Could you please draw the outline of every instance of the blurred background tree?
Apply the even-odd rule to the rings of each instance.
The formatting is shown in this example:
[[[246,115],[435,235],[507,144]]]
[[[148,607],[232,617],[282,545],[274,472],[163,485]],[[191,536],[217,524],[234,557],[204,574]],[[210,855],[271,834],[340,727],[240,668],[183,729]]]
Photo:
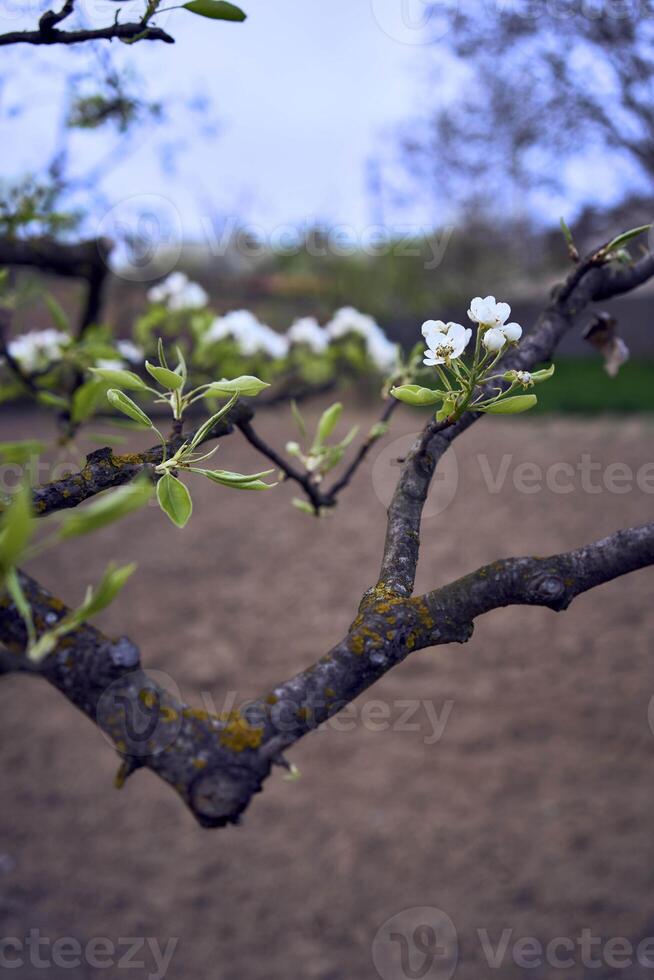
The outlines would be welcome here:
[[[548,212],[544,202],[557,195],[586,204],[597,197],[598,185],[605,203],[622,204],[635,197],[650,196],[654,180],[654,119],[651,108],[654,91],[653,23],[636,1],[588,0],[547,3],[542,0],[518,0],[490,3],[477,1],[438,9],[438,38],[433,43],[433,85],[426,113],[403,132],[403,147],[412,173],[442,210],[444,202],[467,212],[520,221]]]

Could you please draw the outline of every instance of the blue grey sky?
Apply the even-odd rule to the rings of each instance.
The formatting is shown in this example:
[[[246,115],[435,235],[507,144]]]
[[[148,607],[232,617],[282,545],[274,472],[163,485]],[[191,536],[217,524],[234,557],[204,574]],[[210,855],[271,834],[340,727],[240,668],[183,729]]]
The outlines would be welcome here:
[[[213,22],[178,9],[158,19],[176,38],[175,47],[156,43],[111,47],[117,64],[135,63],[153,96],[206,94],[222,127],[217,139],[202,139],[197,117],[182,118],[177,111],[168,135],[164,128],[148,133],[137,151],[115,170],[104,186],[111,198],[154,192],[171,198],[192,235],[210,212],[237,213],[268,228],[284,222],[300,223],[316,218],[347,223],[359,229],[373,219],[366,189],[366,162],[402,122],[415,113],[428,56],[424,29],[426,5],[420,0],[402,16],[402,4],[395,0],[330,0],[329,5],[309,0],[243,0],[249,18],[243,25]],[[71,49],[38,49],[24,47],[9,51],[15,66],[14,84],[5,92],[4,107],[29,93],[31,110],[11,123],[14,152],[0,164],[4,174],[37,167],[53,143],[59,93],[55,67],[82,63],[81,53],[71,59]],[[179,171],[173,178],[160,172],[157,160],[162,138],[184,139],[186,149],[178,158]],[[86,24],[103,24],[117,7],[106,0],[79,0]],[[106,137],[97,136],[80,140],[78,160],[88,162],[106,150]],[[33,14],[18,15],[8,2],[3,3],[12,16],[3,22],[3,29],[30,25],[44,4],[33,5]],[[130,4],[122,4],[123,20]]]
[[[157,20],[175,36],[177,44],[141,43],[135,46],[112,44],[111,55],[117,66],[136,66],[153,98],[174,99],[170,124],[137,132],[137,148],[102,183],[109,202],[131,210],[143,195],[156,195],[180,225],[176,232],[186,239],[205,237],[220,216],[237,216],[267,233],[289,222],[298,226],[318,220],[347,224],[358,234],[378,217],[366,191],[366,162],[380,150],[390,159],[396,127],[422,111],[427,73],[442,95],[458,78],[443,65],[440,78],[433,74],[433,52],[426,42],[441,26],[422,0],[242,0],[249,19],[243,24],[216,23],[179,9],[160,15]],[[91,55],[87,47],[39,49],[22,46],[3,50],[3,59],[12,75],[0,93],[4,117],[14,105],[29,105],[25,114],[2,123],[12,151],[1,155],[0,176],[13,176],[39,167],[51,154],[61,110],[61,72],[82,68]],[[0,0],[0,30],[32,26],[47,4],[40,0]],[[81,172],[105,156],[111,144],[108,135],[100,132],[75,139],[73,158]],[[220,124],[220,135],[210,140],[203,133],[202,119],[182,109],[183,101],[196,94],[206,95]],[[105,25],[118,8],[113,0],[77,0],[78,14],[87,26]],[[570,200],[543,200],[543,209],[551,214],[570,214],[575,197],[587,193],[586,169],[572,173]],[[182,143],[175,173],[163,173],[160,166],[162,142]],[[418,210],[411,215],[384,213],[387,224],[411,221],[415,229],[428,228],[434,216]],[[142,0],[124,0],[121,19],[142,9]]]

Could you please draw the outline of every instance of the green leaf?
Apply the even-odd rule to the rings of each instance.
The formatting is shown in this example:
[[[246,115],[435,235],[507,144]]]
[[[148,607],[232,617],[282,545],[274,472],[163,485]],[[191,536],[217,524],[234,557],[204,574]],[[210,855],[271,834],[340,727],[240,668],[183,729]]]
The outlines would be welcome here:
[[[63,397],[47,391],[39,391],[37,398],[38,402],[49,407],[60,409],[68,409],[68,401]]]
[[[184,379],[181,375],[165,367],[156,367],[146,360],[145,365],[147,371],[166,391],[174,391],[183,387]]]
[[[376,440],[382,437],[388,433],[390,427],[388,422],[379,421],[372,426],[368,434],[368,439],[372,440]]]
[[[57,329],[65,333],[70,333],[70,322],[67,315],[59,303],[50,294],[45,294],[44,299],[53,322]]]
[[[149,480],[144,479],[108,492],[100,496],[84,508],[77,509],[65,518],[59,532],[60,538],[65,539],[85,534],[103,527],[129,514],[143,506],[151,498],[153,487]]]
[[[290,403],[291,411],[301,436],[306,438],[308,434],[305,422],[298,405],[295,399],[292,399]]]
[[[7,590],[17,610],[24,622],[27,631],[28,639],[28,649],[33,646],[36,639],[36,634],[31,607],[28,602],[23,590],[17,573],[15,568],[10,568],[6,574],[5,582]]]
[[[312,516],[316,516],[315,510],[313,506],[306,501],[300,498],[292,498],[292,505],[297,509]]]
[[[197,431],[193,437],[189,446],[189,450],[193,450],[198,445],[205,439],[214,427],[231,409],[238,398],[238,394],[233,394],[229,401],[216,413],[207,420]]]
[[[145,426],[152,428],[153,424],[149,418],[139,407],[135,402],[121,391],[114,389],[110,389],[107,393],[107,397],[111,405],[133,420],[140,423]]]
[[[545,381],[552,377],[555,371],[555,365],[553,362],[548,368],[537,371],[531,373],[531,380],[537,383]]]
[[[648,231],[653,226],[650,224],[637,227],[619,235],[607,244],[602,251],[606,253],[609,253],[617,250],[634,238]]]
[[[90,368],[90,372],[108,384],[129,390],[148,390],[147,384],[137,375],[132,371],[120,369],[96,368]]]
[[[343,407],[342,403],[336,402],[323,412],[318,423],[314,444],[314,450],[322,446],[332,433],[336,426],[342,413]]]
[[[341,450],[345,450],[351,443],[354,439],[358,431],[358,426],[353,426],[342,441],[335,447]]]
[[[569,227],[562,216],[560,219],[560,225],[567,244],[569,247],[574,248],[574,243],[571,231]]]
[[[535,406],[537,402],[537,397],[533,394],[523,395],[513,396],[500,400],[480,409],[478,409],[489,414],[515,414],[524,412]]]
[[[14,495],[9,506],[2,516],[0,539],[0,569],[6,571],[17,563],[24,551],[29,541],[33,531],[33,525],[31,489],[28,483],[24,483]]]
[[[204,476],[213,482],[237,489],[247,489],[260,490],[272,488],[278,484],[268,484],[263,482],[261,478],[271,474],[275,471],[272,469],[255,474],[247,475],[227,471],[217,470],[212,470],[190,467],[190,471]]]
[[[416,384],[404,385],[391,388],[390,394],[403,403],[414,406],[427,406],[435,404],[443,400],[445,396],[443,392],[422,387]]]
[[[113,564],[109,565],[96,589],[88,588],[83,604],[75,610],[71,612],[52,629],[42,634],[29,651],[29,656],[32,661],[40,661],[54,649],[59,639],[84,623],[88,619],[102,611],[114,600],[136,568],[134,563],[121,567],[116,568]]]
[[[192,500],[189,492],[184,484],[170,473],[165,473],[157,483],[157,497],[160,507],[173,523],[179,528],[183,528],[190,518],[192,511]]]
[[[72,397],[71,418],[73,422],[78,423],[82,422],[91,417],[95,409],[99,403],[104,397],[107,389],[105,380],[91,380],[83,384],[76,389]]]
[[[3,462],[23,465],[29,462],[33,457],[41,454],[44,448],[44,443],[34,440],[27,440],[23,441],[9,442],[0,443],[0,458]]]
[[[435,417],[438,422],[446,421],[456,410],[456,400],[452,397],[446,397],[441,407],[437,412]]]
[[[176,373],[180,374],[183,380],[186,381],[188,373],[186,362],[182,351],[180,347],[176,344],[176,351],[178,358],[178,363],[175,369]]]
[[[157,351],[159,359],[160,365],[166,368],[168,368],[167,358],[166,360],[164,345],[163,340],[160,336],[157,341]]]
[[[129,578],[135,570],[137,564],[131,563],[125,566],[116,567],[112,564],[107,568],[101,581],[95,590],[89,590],[82,606],[72,614],[71,620],[75,618],[75,625],[79,625],[86,620],[102,611],[111,604],[122,589]]]
[[[207,395],[230,396],[235,393],[247,397],[254,397],[270,385],[253,376],[240,376],[232,380],[228,380],[224,379],[220,381],[211,383],[207,391]]]
[[[246,14],[238,7],[223,0],[191,0],[181,6],[196,14],[213,19],[223,20],[237,22],[243,22],[246,18]]]

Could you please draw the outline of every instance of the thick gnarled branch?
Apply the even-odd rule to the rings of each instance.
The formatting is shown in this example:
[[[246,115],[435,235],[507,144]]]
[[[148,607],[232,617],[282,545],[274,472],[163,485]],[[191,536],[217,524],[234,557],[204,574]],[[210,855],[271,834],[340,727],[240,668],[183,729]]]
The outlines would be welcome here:
[[[489,610],[514,604],[543,606],[558,611],[566,608],[577,595],[627,573],[654,564],[654,522],[621,531],[585,547],[546,558],[513,558],[493,563],[439,589],[416,598],[371,597],[341,643],[306,670],[278,686],[244,709],[216,716],[187,706],[161,687],[141,669],[137,648],[124,637],[113,642],[88,624],[63,639],[42,664],[39,672],[108,735],[122,759],[119,782],[136,769],[146,766],[176,790],[202,826],[215,827],[236,822],[275,764],[284,762],[281,752],[339,711],[412,652],[430,646],[469,640],[475,619]],[[50,628],[66,615],[67,610],[28,576],[20,578],[39,630]],[[0,597],[0,640],[15,659],[25,646],[25,626],[7,595]]]

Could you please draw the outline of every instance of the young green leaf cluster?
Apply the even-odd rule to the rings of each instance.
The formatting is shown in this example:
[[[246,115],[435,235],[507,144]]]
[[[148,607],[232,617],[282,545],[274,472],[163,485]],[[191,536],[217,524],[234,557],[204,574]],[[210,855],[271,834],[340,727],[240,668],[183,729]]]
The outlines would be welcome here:
[[[24,482],[0,517],[0,587],[6,588],[25,624],[27,635],[27,654],[32,661],[39,661],[54,649],[59,639],[108,606],[117,596],[135,569],[133,563],[119,568],[110,563],[96,588],[89,586],[83,604],[37,636],[31,609],[21,586],[17,566],[21,560],[35,556],[61,541],[98,530],[143,506],[152,496],[152,486],[149,480],[140,480],[135,483],[104,494],[85,507],[65,516],[56,515],[57,528],[38,542],[34,541],[37,524],[32,511],[30,481]]]
[[[108,390],[107,397],[112,406],[134,421],[153,430],[160,438],[163,448],[163,460],[154,469],[159,478],[157,484],[157,499],[162,510],[178,528],[183,528],[191,517],[193,506],[190,492],[177,475],[181,471],[204,476],[212,482],[236,489],[251,490],[265,490],[277,484],[266,484],[262,478],[271,474],[273,470],[246,475],[223,470],[211,470],[196,465],[212,456],[219,446],[204,454],[197,450],[210,436],[213,429],[232,409],[240,395],[255,397],[269,385],[254,376],[242,376],[232,380],[223,379],[186,390],[188,375],[186,363],[181,351],[177,347],[177,363],[174,369],[169,366],[161,339],[158,345],[159,365],[145,361],[146,370],[160,388],[154,389],[131,371],[98,368],[93,372],[104,380],[120,386]],[[184,413],[192,404],[206,398],[215,399],[228,398],[227,402],[201,425],[199,429],[172,454],[168,455],[167,442],[143,409],[124,392],[122,388],[154,394],[155,402],[169,405],[175,422],[182,424]]]
[[[328,442],[340,419],[343,409],[342,403],[338,402],[334,403],[323,412],[318,422],[313,438],[310,444],[307,426],[295,401],[290,406],[301,437],[307,448],[303,449],[298,441],[287,441],[286,451],[301,462],[316,484],[320,483],[326,474],[337,466],[343,457],[347,448],[351,444],[357,433],[358,427],[353,427],[342,440],[332,444]]]

